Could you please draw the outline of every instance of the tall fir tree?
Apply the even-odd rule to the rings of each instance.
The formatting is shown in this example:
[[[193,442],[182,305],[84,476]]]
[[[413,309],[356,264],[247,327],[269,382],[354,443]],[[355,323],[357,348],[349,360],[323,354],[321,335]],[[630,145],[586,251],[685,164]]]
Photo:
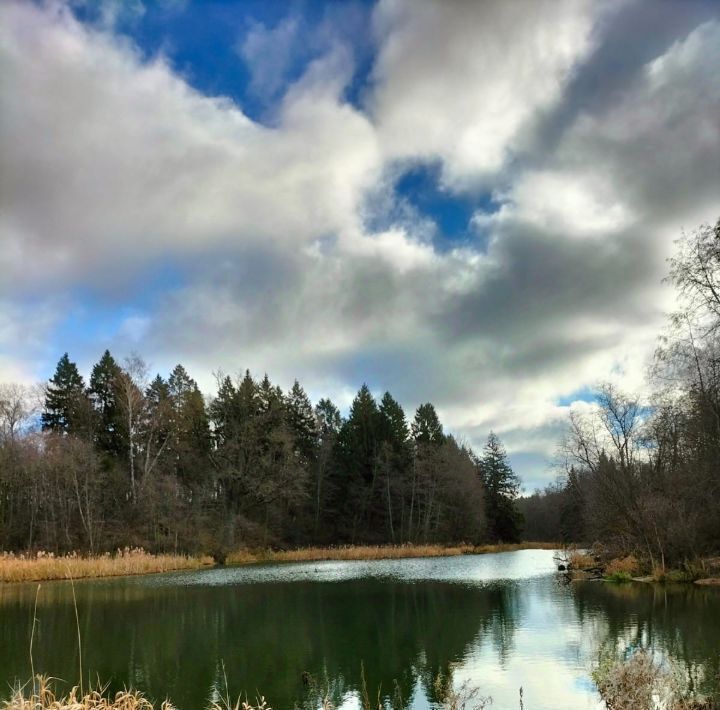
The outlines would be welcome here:
[[[494,542],[519,542],[522,530],[522,516],[515,506],[520,487],[520,479],[510,466],[505,449],[497,436],[491,432],[489,436],[479,463],[480,474],[484,485],[485,505],[488,537]]]
[[[124,449],[121,434],[121,428],[120,413],[118,405],[118,379],[122,370],[109,351],[105,350],[101,358],[94,366],[91,372],[88,394],[92,403],[94,414],[93,430],[95,443],[99,450],[110,455],[119,455]]]
[[[403,493],[404,493],[412,459],[412,450],[410,444],[410,432],[402,406],[386,391],[382,398],[379,409],[379,429],[380,448],[378,456],[378,462],[383,478],[383,489],[385,526],[388,532],[389,539],[395,542],[398,534],[402,534],[404,520]]]
[[[309,397],[296,379],[286,398],[285,403],[288,422],[291,432],[294,438],[295,449],[305,462],[313,461],[316,456],[319,436],[318,427],[318,422]]]
[[[377,467],[379,414],[377,404],[367,385],[363,384],[352,403],[348,418],[338,433],[335,446],[334,489],[336,499],[334,509],[338,517],[338,524],[342,535],[354,543],[364,531],[361,524],[367,516]]]
[[[208,459],[211,447],[211,436],[209,423],[203,397],[195,380],[191,378],[184,367],[178,364],[173,370],[168,380],[168,390],[173,411],[172,442],[177,478],[185,484],[195,485],[203,479],[209,467]]]
[[[69,360],[68,352],[59,360],[55,373],[49,382],[46,391],[44,407],[41,417],[43,429],[58,433],[85,436],[89,434],[91,427],[91,406],[86,391],[84,381],[78,370],[77,365]]]
[[[414,440],[418,444],[431,444],[435,446],[440,446],[445,440],[443,429],[436,411],[434,407],[431,403],[425,403],[418,407],[411,427]]]

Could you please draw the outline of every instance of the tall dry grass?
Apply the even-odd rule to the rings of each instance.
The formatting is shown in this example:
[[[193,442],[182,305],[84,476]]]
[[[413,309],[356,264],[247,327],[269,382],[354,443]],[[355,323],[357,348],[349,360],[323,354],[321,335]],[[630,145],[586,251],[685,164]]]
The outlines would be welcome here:
[[[138,691],[122,691],[117,693],[112,697],[107,695],[104,688],[83,693],[78,686],[72,688],[68,695],[56,695],[52,680],[43,676],[37,676],[31,689],[24,687],[15,689],[10,699],[2,702],[2,710],[154,710],[155,706]],[[172,704],[166,701],[159,706],[159,710],[176,710]]]
[[[118,692],[113,696],[108,695],[106,687],[84,693],[77,685],[65,696],[56,694],[52,679],[37,675],[33,689],[16,688],[9,700],[0,701],[1,710],[156,710],[178,710],[168,699],[158,705],[153,703],[138,691],[126,690]],[[492,703],[491,698],[482,696],[477,689],[465,684],[457,690],[451,689],[444,694],[444,699],[437,710],[483,710]],[[240,698],[233,702],[227,697],[209,704],[206,710],[274,710],[262,696],[253,702]],[[363,681],[359,699],[362,710],[386,710],[387,704],[379,694],[376,702],[371,699]],[[305,710],[336,710],[336,704],[326,695],[317,702],[313,697],[299,707]],[[391,703],[393,710],[403,710],[408,706],[397,696]]]
[[[39,552],[32,554],[0,553],[0,582],[18,582],[41,581],[71,578],[75,579],[145,574],[187,569],[194,569],[213,563],[210,557],[190,557],[181,555],[151,554],[140,548],[124,548],[112,553],[85,556],[75,553],[57,556],[50,552]]]
[[[355,561],[450,556],[504,552],[525,549],[557,549],[558,543],[521,543],[517,544],[499,544],[478,546],[467,544],[450,545],[426,544],[381,545],[377,546],[361,545],[298,548],[293,550],[257,550],[242,548],[229,554],[227,558],[227,564],[248,564],[265,562]]]

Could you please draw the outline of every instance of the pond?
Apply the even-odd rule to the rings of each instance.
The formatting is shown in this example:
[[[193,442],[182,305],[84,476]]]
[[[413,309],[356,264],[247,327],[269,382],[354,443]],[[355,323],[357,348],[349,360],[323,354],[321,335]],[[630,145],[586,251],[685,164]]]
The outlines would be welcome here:
[[[339,707],[357,708],[364,678],[370,697],[401,695],[408,708],[430,708],[448,684],[475,686],[499,708],[519,708],[519,689],[522,685],[526,710],[599,707],[589,670],[603,650],[627,651],[640,645],[673,657],[703,691],[718,694],[720,667],[720,590],[635,584],[617,585],[595,582],[563,584],[555,571],[552,551],[527,550],[489,555],[364,562],[332,562],[249,566],[75,583],[83,656],[83,676],[108,682],[112,690],[132,685],[156,700],[168,697],[183,710],[202,708],[228,686],[230,695],[262,693],[275,710],[312,705],[318,689],[330,692]],[[38,596],[32,658],[36,670],[67,681],[77,681],[79,665],[75,608],[69,582],[42,583]],[[31,676],[29,646],[37,585],[0,585],[0,699],[13,682]]]

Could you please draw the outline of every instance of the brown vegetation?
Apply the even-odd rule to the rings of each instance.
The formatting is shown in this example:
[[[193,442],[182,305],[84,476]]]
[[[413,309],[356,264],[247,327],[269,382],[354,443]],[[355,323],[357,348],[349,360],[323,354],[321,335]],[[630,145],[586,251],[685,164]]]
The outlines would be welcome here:
[[[210,558],[166,554],[156,555],[148,553],[141,548],[125,548],[113,554],[107,553],[102,555],[82,556],[75,553],[57,556],[48,552],[39,552],[33,555],[27,554],[0,553],[0,582],[20,582],[87,578],[145,574],[187,569],[195,569],[212,563]]]
[[[131,690],[120,691],[111,698],[105,687],[85,693],[76,685],[66,696],[57,695],[52,684],[52,679],[38,675],[35,680],[34,688],[30,690],[26,687],[15,689],[10,699],[2,702],[0,706],[4,710],[155,710],[176,710],[175,706],[167,699],[160,704],[154,704],[137,691]],[[492,703],[491,698],[481,696],[478,689],[465,684],[458,690],[448,689],[440,710],[481,710]],[[221,698],[219,703],[211,702],[206,710],[273,710],[265,699],[262,695],[253,702],[241,698],[233,702],[227,697]],[[383,710],[388,706],[378,697],[377,706],[371,699],[364,682],[360,696],[361,707],[365,710]],[[321,710],[335,710],[335,704],[326,696],[319,700]],[[397,710],[402,710],[406,705],[398,698],[391,704]],[[311,705],[302,705],[315,710],[318,706],[313,700]]]
[[[640,564],[636,557],[629,555],[622,558],[616,558],[612,560],[605,566],[605,575],[628,575],[632,577],[638,575],[641,571]]]
[[[712,700],[699,697],[688,688],[681,671],[670,662],[661,663],[656,661],[645,651],[639,651],[626,660],[609,658],[602,659],[593,676],[599,692],[608,710],[654,710],[659,707],[669,710],[713,710],[716,706]]]

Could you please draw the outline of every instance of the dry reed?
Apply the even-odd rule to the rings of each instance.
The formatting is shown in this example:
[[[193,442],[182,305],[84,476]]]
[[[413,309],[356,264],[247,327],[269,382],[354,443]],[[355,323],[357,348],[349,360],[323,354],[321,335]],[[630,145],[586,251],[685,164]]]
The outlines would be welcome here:
[[[585,570],[598,566],[592,555],[574,550],[569,553],[568,558],[569,569],[578,570]]]
[[[2,710],[154,710],[155,706],[139,692],[126,690],[117,693],[111,698],[106,692],[106,688],[92,690],[84,695],[76,685],[66,696],[57,696],[53,686],[52,679],[38,675],[35,680],[34,687],[30,692],[26,694],[26,688],[16,688],[9,700],[2,701]],[[166,700],[159,706],[160,710],[175,710],[175,706]]]
[[[213,563],[209,557],[191,557],[180,555],[161,554],[157,555],[151,554],[140,548],[125,548],[109,554],[83,556],[77,553],[57,556],[49,552],[39,552],[32,554],[0,553],[0,582],[23,582],[73,578],[74,579],[145,574],[186,569],[194,569]]]
[[[640,572],[640,564],[636,557],[632,555],[621,558],[617,558],[610,561],[605,568],[605,574],[609,576],[616,575],[627,575],[631,577],[637,576]]]

